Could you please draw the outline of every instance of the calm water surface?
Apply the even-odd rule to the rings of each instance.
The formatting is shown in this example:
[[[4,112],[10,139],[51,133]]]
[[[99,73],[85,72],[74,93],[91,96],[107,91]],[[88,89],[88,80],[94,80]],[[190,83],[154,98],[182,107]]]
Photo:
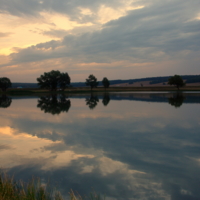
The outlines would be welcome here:
[[[32,176],[39,177],[45,182],[49,180],[66,196],[71,188],[81,194],[87,194],[93,190],[106,195],[108,200],[122,199],[161,200],[182,200],[186,199],[195,200],[200,199],[200,93],[186,93],[182,94],[170,93],[111,93],[109,94],[77,95],[71,95],[67,98],[62,96],[38,97],[0,97],[0,167],[15,175],[16,179],[29,180]]]

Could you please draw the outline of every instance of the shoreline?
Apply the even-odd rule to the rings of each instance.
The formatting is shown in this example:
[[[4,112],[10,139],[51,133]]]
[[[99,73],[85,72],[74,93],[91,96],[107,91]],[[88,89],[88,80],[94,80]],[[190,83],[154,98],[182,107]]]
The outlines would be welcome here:
[[[187,86],[183,87],[178,90],[177,89],[176,87],[170,86],[165,86],[157,87],[153,86],[155,87],[110,87],[106,89],[102,88],[104,87],[93,88],[92,90],[88,87],[80,87],[68,88],[63,91],[51,91],[43,89],[35,88],[31,88],[9,89],[5,92],[0,91],[0,94],[3,95],[37,95],[45,94],[43,95],[50,94],[60,94],[65,93],[63,94],[78,93],[88,93],[95,92],[93,93],[99,92],[103,93],[108,92],[177,92],[188,92],[192,91],[196,92],[200,91],[200,86]]]

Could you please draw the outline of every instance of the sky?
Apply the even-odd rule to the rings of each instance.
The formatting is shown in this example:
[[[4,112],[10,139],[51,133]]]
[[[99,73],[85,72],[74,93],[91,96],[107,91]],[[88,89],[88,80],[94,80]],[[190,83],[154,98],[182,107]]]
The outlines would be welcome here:
[[[58,70],[62,72],[67,72],[71,78],[71,82],[84,82],[87,77],[91,74],[95,75],[99,81],[106,77],[110,80],[119,79],[129,79],[160,76],[167,76],[176,74],[185,75],[192,75],[199,74],[200,52],[200,0],[166,0],[164,1],[158,0],[73,0],[0,0],[0,77],[6,77],[10,78],[11,82],[37,82],[36,80],[42,73],[54,70]]]

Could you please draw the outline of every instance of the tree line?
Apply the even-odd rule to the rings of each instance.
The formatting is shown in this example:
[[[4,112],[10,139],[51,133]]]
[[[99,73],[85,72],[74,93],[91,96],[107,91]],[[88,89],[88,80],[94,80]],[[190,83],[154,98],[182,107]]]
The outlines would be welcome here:
[[[59,88],[64,91],[67,87],[69,87],[71,82],[71,78],[69,77],[68,73],[61,73],[61,72],[57,70],[57,71],[52,70],[51,72],[45,73],[38,78],[37,79],[39,87],[45,89],[49,89],[52,91],[57,90],[57,88]],[[91,90],[97,87],[99,83],[94,75],[91,74],[86,80],[85,84],[87,85],[85,86],[90,86]],[[110,83],[108,79],[105,77],[104,79],[103,77],[102,83],[105,89],[109,87]]]
[[[46,72],[36,79],[38,83],[38,86],[42,89],[47,89],[52,91],[56,91],[58,89],[63,91],[68,87],[70,87],[71,79],[67,72],[63,73],[58,70],[53,70],[49,72]],[[177,75],[174,75],[168,79],[168,84],[176,86],[179,91],[179,88],[184,86],[185,84],[181,76]],[[92,74],[87,77],[85,84],[91,88],[91,91],[99,85],[99,81],[97,81],[97,78]],[[4,93],[8,88],[12,87],[12,84],[9,78],[5,77],[1,77],[3,78],[0,78],[0,88]],[[107,77],[104,77],[102,81],[102,84],[105,89],[110,87],[110,82]]]

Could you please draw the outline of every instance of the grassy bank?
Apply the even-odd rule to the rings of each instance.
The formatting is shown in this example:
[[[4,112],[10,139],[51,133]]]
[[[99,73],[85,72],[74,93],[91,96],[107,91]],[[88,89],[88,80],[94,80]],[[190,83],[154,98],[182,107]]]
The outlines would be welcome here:
[[[103,87],[94,88],[92,91],[95,92],[133,92],[141,92],[168,91],[177,91],[177,89],[176,87],[168,86],[164,86],[166,87],[160,86],[162,87],[110,87],[105,90]],[[36,95],[54,93],[62,93],[62,91],[53,92],[48,90],[41,89],[35,88],[27,88],[25,89],[10,89],[3,93],[4,92],[0,91],[1,94],[16,95]],[[90,93],[91,91],[92,90],[88,87],[72,87],[74,88],[69,88],[64,91],[64,93],[68,94],[69,93]],[[187,86],[180,88],[180,91],[200,91],[200,87],[198,86]]]
[[[55,189],[51,189],[53,188],[48,185],[50,184],[42,184],[40,180],[41,179],[32,179],[29,183],[25,183],[21,181],[15,181],[14,177],[9,176],[5,173],[0,173],[0,200],[64,200],[64,199],[60,193],[60,192]],[[67,199],[70,200],[101,200],[105,199],[93,192],[87,197],[86,195],[84,198],[77,194],[76,194],[71,190]]]

